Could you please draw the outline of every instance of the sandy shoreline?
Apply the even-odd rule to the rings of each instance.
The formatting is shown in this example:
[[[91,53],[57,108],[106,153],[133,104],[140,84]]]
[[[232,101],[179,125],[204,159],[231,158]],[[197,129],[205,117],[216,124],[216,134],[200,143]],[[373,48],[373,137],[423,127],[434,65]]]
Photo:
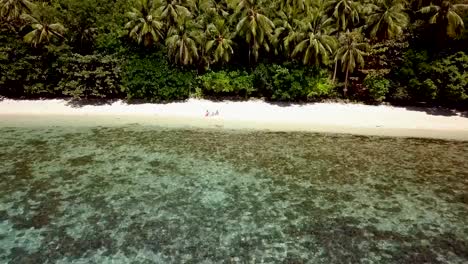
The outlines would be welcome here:
[[[409,110],[401,107],[383,106],[373,106],[356,104],[322,103],[282,106],[267,103],[260,101],[233,102],[229,101],[219,102],[191,99],[185,102],[162,104],[127,104],[121,101],[117,101],[109,104],[77,106],[66,100],[15,100],[5,99],[0,102],[0,126],[57,125],[122,125],[134,123],[146,125],[157,125],[179,127],[188,127],[240,129],[263,129],[279,131],[303,131],[345,133],[371,135],[417,137],[468,140],[468,115],[459,113],[447,115],[434,115],[430,109]],[[211,112],[219,111],[219,116],[204,117],[207,110]]]

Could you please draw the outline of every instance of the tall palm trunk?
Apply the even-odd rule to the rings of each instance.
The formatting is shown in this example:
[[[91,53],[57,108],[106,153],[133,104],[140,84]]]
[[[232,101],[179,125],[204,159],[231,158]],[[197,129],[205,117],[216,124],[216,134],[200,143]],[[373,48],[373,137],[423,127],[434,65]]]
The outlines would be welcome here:
[[[345,82],[345,86],[343,90],[344,96],[348,95],[347,94],[348,77],[349,71],[349,65],[347,65],[346,70]]]
[[[335,58],[334,56],[335,60],[334,69],[333,80],[333,84],[337,84],[335,83],[336,79],[337,69],[338,63],[338,59],[336,57],[336,53],[334,54]],[[336,34],[336,39],[339,39],[340,35],[338,31]]]
[[[441,24],[436,26],[436,29],[437,31],[435,35],[436,37],[436,48],[440,50],[444,48],[446,43],[447,37],[447,26],[449,22],[445,19],[444,20]]]
[[[333,78],[333,82],[332,80],[333,84],[335,84],[336,76],[337,72],[337,68],[338,60],[335,59],[334,71]]]

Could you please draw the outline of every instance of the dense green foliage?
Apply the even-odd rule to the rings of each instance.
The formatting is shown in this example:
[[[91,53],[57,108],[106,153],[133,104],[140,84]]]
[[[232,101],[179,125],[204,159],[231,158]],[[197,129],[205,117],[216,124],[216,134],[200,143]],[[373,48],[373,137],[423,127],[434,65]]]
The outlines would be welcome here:
[[[54,51],[45,50],[39,53],[35,52],[30,52],[27,47],[16,41],[14,37],[5,35],[0,37],[0,69],[1,73],[0,78],[0,90],[2,95],[15,97],[26,96],[32,97],[45,96],[53,96],[57,95],[54,89],[56,83],[52,65],[56,58]]]
[[[75,98],[83,98],[96,97],[100,98],[117,97],[121,96],[121,74],[122,70],[120,65],[121,61],[113,56],[91,55],[85,55],[74,54],[59,57],[55,68],[57,69],[60,77],[57,88],[64,95],[72,96]]]
[[[201,92],[202,92],[208,95],[236,95],[246,97],[251,95],[254,90],[253,83],[253,76],[248,73],[244,71],[219,71],[215,72],[208,72],[201,76],[199,78],[201,82]]]
[[[121,98],[160,101],[185,99],[191,96],[224,97],[262,97],[269,100],[300,101],[320,100],[327,98],[345,98],[373,102],[424,102],[433,104],[464,105],[468,100],[467,62],[468,34],[464,27],[468,6],[465,0],[313,0],[309,1],[261,0],[81,0],[51,0],[47,1],[19,0],[0,0],[0,95],[15,97],[46,97],[69,96],[80,98]]]
[[[371,99],[372,100],[376,102],[381,102],[385,100],[387,95],[389,91],[390,81],[382,76],[376,73],[369,73],[365,78],[363,83],[366,88],[368,89],[369,95]]]
[[[405,62],[400,70],[397,71],[397,75],[401,81],[400,85],[406,87],[409,92],[410,98],[414,100],[436,100],[449,103],[460,103],[468,99],[468,55],[463,52],[459,52],[449,56],[435,60],[431,60],[427,51],[418,52],[411,50],[405,54]]]
[[[157,54],[148,56],[136,55],[128,60],[123,76],[123,85],[128,99],[136,99],[143,98],[152,101],[157,101],[178,100],[187,98],[195,83],[195,75],[193,71],[183,70],[178,70],[172,67],[165,61],[163,57]]]
[[[326,72],[317,67],[302,67],[295,65],[276,65],[278,64],[268,65],[262,64],[257,67],[254,72],[254,87],[258,88],[259,96],[283,101],[288,100],[297,101],[316,100],[322,98],[329,98],[335,96],[334,88],[329,79]]]

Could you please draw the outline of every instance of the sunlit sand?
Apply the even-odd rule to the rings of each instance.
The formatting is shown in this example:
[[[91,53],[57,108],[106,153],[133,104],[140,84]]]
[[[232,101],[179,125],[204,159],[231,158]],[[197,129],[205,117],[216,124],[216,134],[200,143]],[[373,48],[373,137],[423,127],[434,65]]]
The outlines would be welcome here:
[[[93,105],[88,104],[78,105],[68,100],[4,100],[0,102],[0,122],[9,122],[17,125],[24,124],[28,125],[50,123],[72,125],[123,125],[133,123],[181,127],[187,127],[241,129],[262,129],[278,131],[303,131],[345,133],[370,135],[440,138],[451,139],[468,140],[468,118],[460,113],[452,113],[448,115],[431,114],[431,109],[422,109],[410,110],[402,107],[331,103],[294,104],[288,105],[272,104],[257,100],[241,102],[224,101],[216,102],[205,100],[190,99],[189,101],[164,104],[128,104],[122,101]]]

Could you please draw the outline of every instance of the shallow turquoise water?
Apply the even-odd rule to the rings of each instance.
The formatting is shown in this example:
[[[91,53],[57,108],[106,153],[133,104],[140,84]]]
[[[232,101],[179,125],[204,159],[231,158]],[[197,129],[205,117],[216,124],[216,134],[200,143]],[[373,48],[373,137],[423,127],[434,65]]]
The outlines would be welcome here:
[[[123,127],[70,127],[0,128],[0,263],[360,263],[468,263],[468,142],[301,133],[174,129],[134,125]]]

